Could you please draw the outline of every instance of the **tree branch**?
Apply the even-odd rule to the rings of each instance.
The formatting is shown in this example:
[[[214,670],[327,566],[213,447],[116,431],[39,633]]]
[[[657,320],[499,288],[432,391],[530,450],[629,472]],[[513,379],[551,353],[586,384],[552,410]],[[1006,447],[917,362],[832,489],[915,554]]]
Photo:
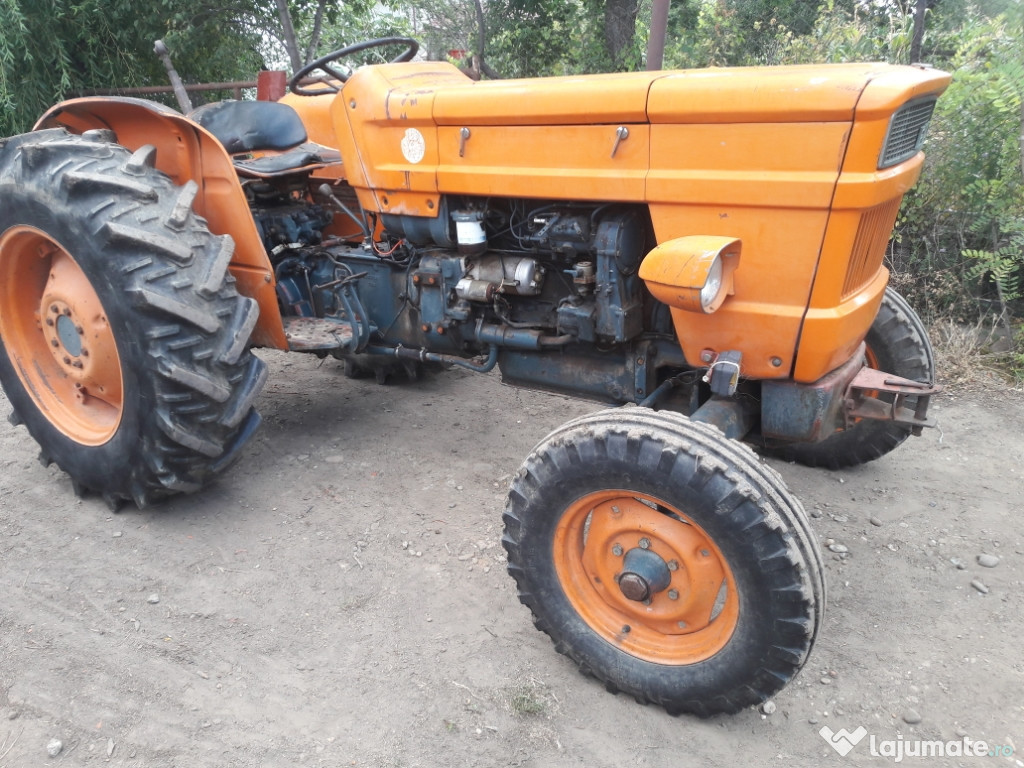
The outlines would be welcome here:
[[[293,73],[302,68],[303,64],[302,58],[298,46],[295,31],[287,4],[287,0],[276,0],[276,5],[283,32],[283,41],[290,60]]]
[[[327,0],[319,0],[315,14],[313,28],[305,58],[305,63],[312,61],[316,54],[320,39],[322,28],[323,16]]]

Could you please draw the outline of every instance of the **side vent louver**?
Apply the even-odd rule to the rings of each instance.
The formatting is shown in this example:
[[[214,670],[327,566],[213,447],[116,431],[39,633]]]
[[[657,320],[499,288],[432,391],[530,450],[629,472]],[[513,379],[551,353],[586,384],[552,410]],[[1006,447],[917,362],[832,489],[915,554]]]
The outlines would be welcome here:
[[[880,170],[900,163],[912,157],[921,149],[936,103],[935,97],[908,102],[892,116],[878,165]]]

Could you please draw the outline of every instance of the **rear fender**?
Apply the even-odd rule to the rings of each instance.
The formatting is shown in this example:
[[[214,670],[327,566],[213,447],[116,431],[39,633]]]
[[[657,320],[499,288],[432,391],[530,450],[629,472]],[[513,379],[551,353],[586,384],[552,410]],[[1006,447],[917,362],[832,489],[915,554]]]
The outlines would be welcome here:
[[[219,235],[230,235],[236,244],[230,267],[240,294],[255,298],[260,308],[259,319],[251,337],[254,345],[288,349],[277,301],[274,274],[229,155],[220,143],[206,130],[173,109],[147,100],[123,97],[91,97],[70,100],[54,106],[41,117],[33,130],[61,127],[77,135],[94,128],[113,130],[119,144],[133,151],[147,144],[157,147],[155,166],[180,186],[192,179],[199,187],[192,207],[195,212],[206,219],[212,232]]]

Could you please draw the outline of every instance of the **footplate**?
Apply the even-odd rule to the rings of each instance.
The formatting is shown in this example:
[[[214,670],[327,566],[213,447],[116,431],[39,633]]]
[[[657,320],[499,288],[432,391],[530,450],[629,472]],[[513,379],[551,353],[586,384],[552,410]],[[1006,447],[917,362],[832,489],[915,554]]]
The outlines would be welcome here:
[[[346,323],[323,318],[301,317],[284,317],[283,321],[285,334],[291,351],[347,350],[351,347],[354,336],[352,327]]]
[[[911,427],[913,434],[920,435],[923,427],[937,427],[937,421],[926,417],[931,395],[941,392],[942,386],[926,384],[903,378],[874,369],[865,367],[851,381],[845,394],[844,407],[847,428],[859,420],[868,419],[889,421]],[[892,399],[881,399],[881,395],[891,395]]]

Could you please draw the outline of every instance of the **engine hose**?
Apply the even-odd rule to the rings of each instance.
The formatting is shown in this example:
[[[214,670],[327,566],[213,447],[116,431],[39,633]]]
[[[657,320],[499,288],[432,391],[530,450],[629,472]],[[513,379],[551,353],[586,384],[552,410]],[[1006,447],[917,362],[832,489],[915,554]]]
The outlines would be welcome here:
[[[481,364],[475,364],[468,360],[455,356],[402,347],[389,347],[369,346],[364,351],[368,354],[372,354],[426,362],[431,362],[456,365],[476,372],[485,373],[493,370],[497,363],[498,349],[497,345],[489,345],[487,359]]]

